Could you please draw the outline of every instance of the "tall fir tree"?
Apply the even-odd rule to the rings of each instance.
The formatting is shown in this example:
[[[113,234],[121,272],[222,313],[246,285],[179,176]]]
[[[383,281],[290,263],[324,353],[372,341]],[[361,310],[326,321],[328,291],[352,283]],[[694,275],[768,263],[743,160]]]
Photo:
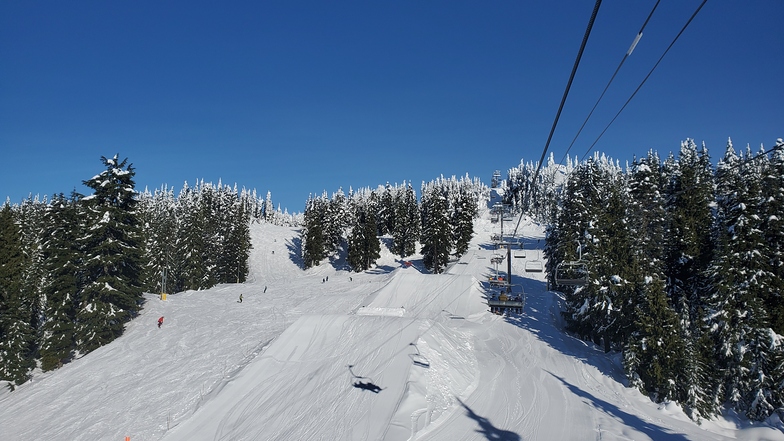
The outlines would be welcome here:
[[[687,344],[681,331],[677,316],[667,298],[664,273],[664,240],[667,220],[664,206],[663,191],[665,184],[658,155],[650,151],[645,158],[634,161],[629,176],[629,203],[626,222],[629,226],[630,235],[635,239],[634,246],[630,247],[637,270],[631,316],[628,320],[633,320],[629,342],[624,352],[625,366],[631,383],[657,400],[674,400],[685,401],[690,393],[681,388],[683,379],[689,374],[685,371],[687,360]]]
[[[324,223],[326,211],[326,203],[323,199],[310,197],[307,202],[304,214],[304,223],[301,235],[303,264],[305,268],[316,266],[326,257],[325,232],[325,227]]]
[[[186,182],[179,194],[175,214],[177,222],[176,227],[176,240],[173,253],[169,256],[171,264],[168,278],[173,282],[173,292],[187,290],[197,290],[201,288],[208,271],[207,263],[204,256],[207,245],[205,241],[206,231],[206,221],[199,186],[189,187]]]
[[[765,242],[768,246],[769,253],[766,257],[772,276],[767,282],[769,286],[769,290],[763,299],[765,309],[769,312],[771,328],[779,335],[784,335],[784,140],[779,138],[774,147],[770,159],[764,162],[762,173],[762,197],[763,205],[760,209],[760,215],[762,222],[761,228],[763,232]]]
[[[10,206],[7,202],[0,211],[0,380],[7,381],[8,387],[12,390],[29,379],[30,373],[35,365],[35,331],[31,325],[33,305],[33,301],[24,288],[24,277],[25,267],[28,263],[23,252],[21,232]]]
[[[471,182],[467,177],[460,181],[457,188],[454,192],[453,200],[452,221],[451,223],[453,228],[452,232],[455,255],[462,256],[467,251],[474,232],[474,220],[478,211],[478,203],[476,198],[471,189]]]
[[[411,185],[404,182],[403,188],[396,199],[395,214],[395,225],[392,233],[394,245],[394,252],[403,259],[415,253],[416,253],[416,244],[419,238],[421,229],[420,210],[416,197],[415,191]]]
[[[448,263],[452,245],[451,228],[449,222],[448,201],[445,192],[439,183],[432,183],[423,187],[421,209],[422,227],[421,238],[423,261],[425,268],[434,273],[440,273],[444,272]]]
[[[105,170],[83,183],[95,192],[82,200],[86,208],[86,222],[84,235],[78,240],[84,253],[83,270],[84,277],[76,318],[76,345],[80,353],[90,352],[122,335],[125,323],[137,315],[143,301],[141,287],[141,247],[135,197],[134,168],[126,159],[120,161],[116,155],[112,158],[101,157]]]
[[[736,410],[755,420],[764,419],[784,403],[775,401],[776,391],[784,379],[775,377],[772,373],[776,370],[770,361],[777,358],[774,353],[782,350],[773,337],[763,300],[768,296],[770,274],[769,261],[764,256],[769,255],[761,228],[762,222],[758,211],[762,204],[760,164],[751,161],[750,151],[744,159],[736,155],[730,141],[724,157],[717,166],[718,248],[709,272],[712,284],[708,302],[710,323],[715,346],[716,367],[721,376],[718,399],[729,402]]]
[[[376,216],[378,225],[378,235],[382,236],[389,234],[393,234],[396,221],[395,199],[396,187],[395,189],[387,182],[381,195],[378,207],[378,212]]]
[[[668,215],[668,233],[665,248],[665,275],[668,281],[667,288],[671,303],[678,313],[683,327],[688,336],[699,335],[699,329],[703,324],[703,300],[707,287],[706,270],[713,257],[714,242],[712,229],[713,221],[712,206],[714,201],[713,188],[713,174],[710,159],[705,148],[698,152],[697,147],[693,140],[687,140],[681,144],[678,161],[665,168],[669,180],[666,196],[666,207]]]
[[[47,276],[43,291],[45,299],[45,305],[40,335],[40,347],[39,352],[42,370],[47,371],[54,369],[71,360],[75,347],[75,332],[76,308],[79,297],[82,256],[77,239],[82,236],[78,222],[80,208],[77,195],[73,194],[70,200],[61,194],[54,198],[48,207],[47,221],[42,249],[46,264]]]
[[[356,221],[348,238],[348,263],[354,271],[359,272],[369,269],[380,257],[380,242],[377,236],[377,221],[372,207],[365,206],[356,208],[358,211],[354,217]]]

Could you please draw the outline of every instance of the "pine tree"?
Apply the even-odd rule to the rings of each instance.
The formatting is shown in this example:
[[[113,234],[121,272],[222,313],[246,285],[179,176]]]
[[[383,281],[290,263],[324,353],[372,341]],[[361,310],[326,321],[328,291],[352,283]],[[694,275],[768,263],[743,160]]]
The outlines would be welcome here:
[[[585,263],[590,266],[590,282],[583,287],[580,296],[588,300],[589,307],[585,318],[591,322],[595,338],[601,336],[607,353],[614,346],[622,347],[626,342],[633,327],[634,316],[636,285],[642,278],[633,251],[634,247],[627,220],[626,206],[628,197],[622,181],[612,169],[604,168],[595,175],[593,183],[597,196],[598,206],[594,208],[593,215],[594,219],[587,230],[590,246],[590,260]]]
[[[301,235],[303,258],[305,268],[316,266],[326,257],[324,224],[324,220],[326,208],[326,204],[323,199],[315,198],[309,198],[304,213],[304,223]]]
[[[15,220],[10,206],[7,202],[0,211],[0,380],[7,381],[10,389],[27,381],[34,366],[35,334],[31,324],[32,300],[24,291],[24,268],[27,263],[23,251],[20,229]]]
[[[677,316],[668,303],[663,281],[649,278],[645,282],[637,284],[641,302],[635,305],[634,316],[636,320],[633,331],[630,336],[628,349],[624,353],[624,365],[631,384],[650,396],[657,402],[676,399],[679,394],[678,390],[681,372],[682,360],[686,350],[684,343],[679,334],[679,325]]]
[[[350,217],[347,198],[341,188],[329,199],[324,194],[324,199],[326,202],[324,224],[325,241],[324,244],[328,255],[339,253],[345,236],[345,233],[349,226]]]
[[[545,250],[548,257],[548,274],[552,284],[556,286],[557,265],[562,262],[574,262],[580,259],[588,270],[589,282],[584,288],[561,287],[565,295],[566,307],[562,314],[569,330],[584,338],[588,338],[598,344],[606,331],[607,318],[602,315],[601,311],[606,310],[609,304],[605,299],[602,292],[591,287],[593,278],[601,274],[593,269],[593,245],[590,230],[599,226],[599,210],[604,203],[600,194],[608,189],[609,176],[592,156],[586,163],[575,169],[559,204],[556,222],[558,234],[548,238],[548,244]],[[614,274],[603,274],[605,281]]]
[[[175,246],[177,234],[177,223],[175,215],[176,203],[172,189],[162,187],[153,194],[145,193],[141,196],[139,206],[139,215],[143,233],[144,245],[143,289],[150,293],[164,292],[168,293],[176,292],[176,274],[172,269],[172,257],[175,253]],[[165,274],[166,286],[163,286]]]
[[[264,202],[263,209],[264,220],[267,222],[272,222],[275,214],[274,205],[272,202],[271,192],[268,191]]]
[[[451,250],[451,228],[449,224],[449,218],[447,197],[439,184],[432,184],[423,187],[421,208],[422,224],[422,231],[421,236],[423,263],[428,270],[434,273],[440,273],[444,271],[448,263]]]
[[[737,157],[730,142],[725,155],[717,166],[718,217],[719,245],[714,262],[710,268],[712,294],[708,300],[710,322],[715,346],[717,371],[721,374],[720,397],[730,403],[735,409],[753,419],[763,419],[783,403],[774,402],[775,391],[779,386],[772,374],[775,369],[770,362],[776,358],[773,353],[782,349],[775,342],[763,301],[769,289],[765,281],[771,279],[769,261],[762,257],[768,254],[758,210],[762,205],[761,176],[759,164]],[[745,158],[751,158],[750,151]]]
[[[377,217],[376,215],[378,226],[378,235],[382,236],[388,234],[393,234],[396,222],[395,198],[393,194],[394,191],[388,181],[381,195],[379,203]]]
[[[415,192],[412,186],[404,184],[398,198],[396,198],[395,215],[395,225],[392,233],[394,244],[394,252],[402,258],[412,255],[416,252],[416,243],[419,238],[421,229],[420,220],[420,211]]]
[[[452,233],[455,253],[458,257],[466,253],[474,232],[474,225],[473,223],[478,211],[478,204],[476,199],[471,190],[471,181],[467,178],[461,180],[455,192],[452,213],[452,223],[453,229]]]
[[[688,140],[681,145],[678,162],[665,169],[669,175],[669,183],[666,196],[668,217],[668,233],[665,248],[665,275],[668,281],[668,294],[671,303],[678,313],[683,327],[689,336],[699,333],[698,328],[702,326],[703,318],[700,311],[704,309],[702,303],[707,284],[706,271],[711,260],[714,246],[712,230],[713,220],[711,209],[714,200],[713,193],[713,176],[709,157],[704,147],[700,153],[692,140]]]
[[[763,300],[770,317],[770,325],[777,334],[784,335],[784,197],[784,140],[778,139],[769,161],[765,161],[763,167],[762,196],[763,206],[759,208],[762,222],[761,227],[769,254],[766,256],[772,277],[765,282],[770,287]]]
[[[106,170],[83,183],[95,192],[82,200],[86,207],[86,224],[85,235],[79,240],[84,254],[83,268],[84,278],[77,313],[76,340],[78,350],[83,353],[89,352],[119,337],[124,332],[124,324],[136,315],[141,307],[143,298],[140,286],[141,260],[141,248],[133,178],[136,172],[126,159],[120,162],[117,155],[113,158],[101,158]]]
[[[186,183],[179,194],[175,211],[177,220],[176,231],[176,241],[173,254],[169,255],[172,261],[168,278],[172,281],[172,292],[200,289],[208,269],[204,257],[206,248],[205,239],[207,234],[206,221],[204,217],[207,213],[203,213],[203,204],[201,200],[201,192],[198,186],[191,188]]]
[[[357,208],[357,212],[355,216],[356,222],[352,229],[348,239],[348,262],[354,271],[359,272],[369,269],[376,261],[380,256],[380,243],[376,235],[377,231],[377,223],[374,212],[371,208],[367,206]]]
[[[246,212],[239,198],[236,187],[230,192],[226,192],[225,196],[230,203],[226,217],[227,221],[223,231],[226,236],[221,263],[222,268],[221,273],[226,274],[220,282],[227,283],[245,283],[249,269],[248,264],[248,258],[251,246],[250,231],[249,227],[250,219],[249,213]]]
[[[61,194],[52,200],[48,207],[45,235],[46,239],[43,244],[43,254],[45,259],[47,276],[43,291],[45,298],[45,305],[41,329],[39,354],[41,359],[41,366],[44,371],[52,370],[71,360],[75,347],[76,303],[79,297],[80,284],[79,279],[82,262],[81,253],[77,246],[77,239],[82,235],[78,229],[79,205],[75,193],[70,200]]]

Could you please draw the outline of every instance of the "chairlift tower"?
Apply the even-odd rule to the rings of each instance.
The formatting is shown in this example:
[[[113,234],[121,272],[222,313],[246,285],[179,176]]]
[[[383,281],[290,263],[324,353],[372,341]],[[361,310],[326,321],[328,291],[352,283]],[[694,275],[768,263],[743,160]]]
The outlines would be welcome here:
[[[501,179],[501,174],[500,170],[495,170],[492,176],[491,184],[491,188],[495,188],[499,187]]]

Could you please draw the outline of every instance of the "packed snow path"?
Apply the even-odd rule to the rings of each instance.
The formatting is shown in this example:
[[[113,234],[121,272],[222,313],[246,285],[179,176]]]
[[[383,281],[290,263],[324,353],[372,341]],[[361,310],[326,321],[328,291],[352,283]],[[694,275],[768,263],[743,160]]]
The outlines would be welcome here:
[[[173,294],[165,302],[151,295],[140,318],[133,321],[119,340],[53,372],[40,375],[12,393],[0,393],[0,418],[3,440],[63,439],[97,440],[222,440],[667,440],[784,439],[781,433],[771,428],[736,429],[729,423],[708,422],[698,427],[673,406],[660,406],[625,386],[617,358],[561,332],[557,294],[546,290],[543,273],[524,273],[525,262],[537,256],[530,252],[526,259],[513,258],[513,282],[524,287],[527,299],[523,316],[502,318],[489,313],[485,304],[486,278],[492,274],[490,237],[497,225],[479,219],[470,251],[441,275],[424,274],[417,260],[408,268],[386,252],[375,269],[361,274],[346,272],[339,260],[305,271],[298,268],[299,242],[295,229],[254,224],[250,282],[240,285],[222,285],[206,291]],[[536,249],[542,241],[541,228],[527,223],[523,230],[527,248]],[[161,330],[155,325],[159,316],[166,316]]]

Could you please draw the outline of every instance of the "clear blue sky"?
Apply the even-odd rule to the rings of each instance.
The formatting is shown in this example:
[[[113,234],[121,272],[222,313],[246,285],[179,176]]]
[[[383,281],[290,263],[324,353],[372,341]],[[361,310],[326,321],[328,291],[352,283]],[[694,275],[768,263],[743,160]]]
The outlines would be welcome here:
[[[89,190],[80,183],[101,171],[100,155],[127,157],[136,168],[137,189],[175,186],[201,179],[254,188],[291,212],[302,211],[308,194],[406,181],[414,182],[467,173],[488,182],[494,169],[505,171],[522,160],[539,160],[593,7],[594,1],[294,1],[222,2],[187,1],[30,1],[0,1],[0,198],[17,203],[29,195]],[[737,148],[770,146],[784,134],[784,2],[780,0],[709,0],[645,85],[594,148],[624,162],[653,148],[664,157],[688,137],[705,142],[714,160],[722,155],[729,136]],[[550,149],[559,161],[656,1],[604,0]],[[662,0],[641,40],[570,153],[582,156],[658,59],[699,4],[700,0]]]

